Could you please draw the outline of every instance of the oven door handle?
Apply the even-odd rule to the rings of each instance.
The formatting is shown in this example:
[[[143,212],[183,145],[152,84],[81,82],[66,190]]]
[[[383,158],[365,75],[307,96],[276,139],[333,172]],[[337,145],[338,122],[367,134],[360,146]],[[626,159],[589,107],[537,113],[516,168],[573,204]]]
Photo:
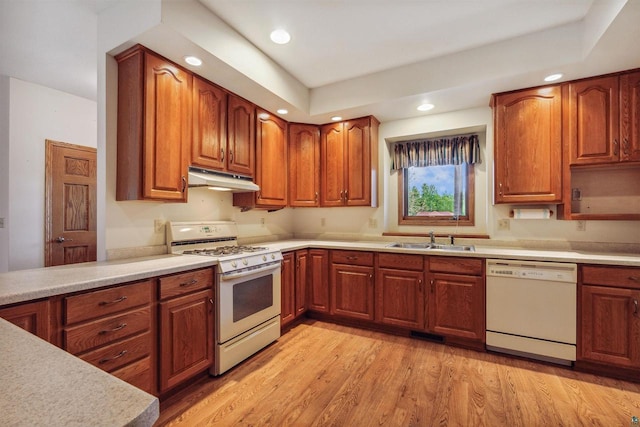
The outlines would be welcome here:
[[[225,273],[221,274],[221,279],[225,281],[244,277],[249,276],[257,275],[258,274],[277,270],[280,266],[280,262],[276,262],[278,263],[273,263],[259,268],[251,269],[247,269],[241,270],[237,272],[231,273]]]

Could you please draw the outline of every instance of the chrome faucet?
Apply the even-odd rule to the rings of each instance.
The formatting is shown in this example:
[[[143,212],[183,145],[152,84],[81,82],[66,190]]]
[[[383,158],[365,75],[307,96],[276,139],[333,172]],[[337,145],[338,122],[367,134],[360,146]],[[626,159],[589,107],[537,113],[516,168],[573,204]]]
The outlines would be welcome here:
[[[435,237],[434,232],[432,229],[429,233],[430,238],[430,242],[431,244],[435,244]]]

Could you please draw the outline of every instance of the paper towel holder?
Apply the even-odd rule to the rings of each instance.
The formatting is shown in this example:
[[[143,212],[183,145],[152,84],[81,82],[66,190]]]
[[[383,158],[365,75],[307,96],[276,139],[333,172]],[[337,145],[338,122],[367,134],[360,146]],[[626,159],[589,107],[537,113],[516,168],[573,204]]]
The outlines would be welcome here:
[[[509,213],[509,217],[512,218],[516,217],[515,216],[514,210],[512,208]],[[549,215],[551,218],[554,214],[554,212],[553,210],[549,210]]]

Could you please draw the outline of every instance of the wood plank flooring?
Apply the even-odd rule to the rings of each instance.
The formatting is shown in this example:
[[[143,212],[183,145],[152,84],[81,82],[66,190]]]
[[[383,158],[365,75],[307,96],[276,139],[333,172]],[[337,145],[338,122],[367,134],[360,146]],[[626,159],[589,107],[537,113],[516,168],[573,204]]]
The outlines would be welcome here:
[[[531,361],[452,347],[417,339],[390,335],[306,319],[270,346],[221,377],[203,379],[161,404],[161,414],[156,426],[517,426],[628,426],[632,415],[640,416],[640,384],[575,372],[570,369]]]

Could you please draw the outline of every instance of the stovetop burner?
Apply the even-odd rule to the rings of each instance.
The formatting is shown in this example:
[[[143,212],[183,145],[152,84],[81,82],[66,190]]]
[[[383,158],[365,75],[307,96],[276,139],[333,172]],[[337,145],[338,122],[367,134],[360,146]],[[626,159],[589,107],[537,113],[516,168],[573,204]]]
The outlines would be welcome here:
[[[265,250],[269,248],[263,247],[238,245],[234,246],[229,245],[225,246],[198,249],[186,250],[181,253],[186,254],[190,254],[208,256],[217,256],[234,255],[246,253],[252,253]]]

